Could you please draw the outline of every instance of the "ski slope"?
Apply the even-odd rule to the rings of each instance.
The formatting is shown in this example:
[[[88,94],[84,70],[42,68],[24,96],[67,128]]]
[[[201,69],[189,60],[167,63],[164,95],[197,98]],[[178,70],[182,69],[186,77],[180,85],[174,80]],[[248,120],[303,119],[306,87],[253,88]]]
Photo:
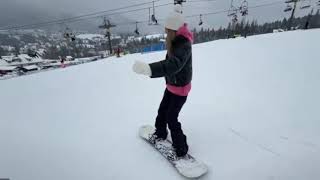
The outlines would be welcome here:
[[[217,41],[194,45],[193,50],[193,61],[194,69],[193,88],[180,115],[184,130],[187,135],[191,154],[205,162],[209,167],[209,173],[201,179],[211,180],[320,180],[320,117],[319,113],[320,101],[320,65],[319,52],[320,30],[315,30],[288,32]],[[163,79],[154,79],[134,74],[131,67],[135,60],[151,62],[163,59],[165,52],[146,54],[133,54],[118,58],[110,58],[92,63],[0,81],[0,178],[9,178],[13,180],[120,180],[128,179],[133,180],[151,179],[156,180],[174,180],[183,179],[164,158],[138,136],[138,128],[144,124],[153,124],[165,86]]]

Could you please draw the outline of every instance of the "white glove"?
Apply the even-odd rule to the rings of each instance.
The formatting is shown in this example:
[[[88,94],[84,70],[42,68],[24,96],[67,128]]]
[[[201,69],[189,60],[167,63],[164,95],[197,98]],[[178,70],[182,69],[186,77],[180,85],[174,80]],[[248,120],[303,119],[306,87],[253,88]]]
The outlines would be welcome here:
[[[133,65],[133,67],[132,67],[134,72],[138,74],[146,75],[147,76],[151,76],[152,74],[151,69],[149,65],[145,63],[140,61],[136,61]]]

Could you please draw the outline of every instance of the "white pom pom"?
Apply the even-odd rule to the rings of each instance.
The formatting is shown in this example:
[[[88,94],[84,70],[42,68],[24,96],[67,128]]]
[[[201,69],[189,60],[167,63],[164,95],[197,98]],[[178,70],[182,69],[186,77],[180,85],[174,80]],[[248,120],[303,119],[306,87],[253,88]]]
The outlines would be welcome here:
[[[182,13],[181,14],[183,13],[182,6],[183,5],[177,4],[174,6],[174,11],[178,13]]]

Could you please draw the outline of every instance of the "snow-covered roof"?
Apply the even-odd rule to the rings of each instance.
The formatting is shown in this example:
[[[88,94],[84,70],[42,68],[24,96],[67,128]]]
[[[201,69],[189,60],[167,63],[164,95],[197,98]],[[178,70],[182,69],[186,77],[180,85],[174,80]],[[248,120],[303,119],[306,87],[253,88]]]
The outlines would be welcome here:
[[[42,67],[46,67],[55,66],[61,66],[62,63],[60,62],[53,62],[51,63],[50,63],[42,65]]]
[[[61,66],[62,64],[59,60],[58,62],[47,63],[47,64],[42,65],[42,67],[55,66]],[[66,61],[63,63],[65,65],[74,64],[80,61],[76,60],[74,61]]]
[[[147,39],[153,39],[160,38],[164,38],[167,36],[164,34],[154,34],[152,35],[148,35],[144,37]]]
[[[96,38],[104,39],[105,37],[105,35],[101,34],[82,34],[75,36],[79,39],[86,40],[92,40]],[[111,39],[121,39],[121,36],[117,35],[111,35]]]
[[[91,40],[95,38],[104,38],[104,36],[100,34],[82,34],[75,36],[80,39],[87,39]]]
[[[55,59],[43,59],[44,64],[45,63],[49,63],[56,62],[59,60]]]
[[[38,69],[39,67],[35,65],[29,65],[27,66],[23,66],[23,68],[29,70]]]
[[[21,54],[19,55],[17,56],[19,57],[11,56],[2,56],[2,62],[0,59],[0,65],[8,65],[12,66],[25,65],[31,64],[44,62],[45,61],[41,58],[33,58],[26,54]],[[21,62],[14,61],[13,63],[13,59],[14,59],[17,58],[21,60]],[[7,63],[7,62],[11,62],[12,63]]]
[[[17,68],[14,66],[0,66],[0,70],[5,71],[11,71]]]
[[[8,64],[5,60],[1,59],[0,60],[0,66],[7,66]]]
[[[14,56],[2,56],[2,60],[9,61],[11,61]]]
[[[111,35],[111,39],[121,39],[121,36],[117,35],[113,35],[112,37]]]

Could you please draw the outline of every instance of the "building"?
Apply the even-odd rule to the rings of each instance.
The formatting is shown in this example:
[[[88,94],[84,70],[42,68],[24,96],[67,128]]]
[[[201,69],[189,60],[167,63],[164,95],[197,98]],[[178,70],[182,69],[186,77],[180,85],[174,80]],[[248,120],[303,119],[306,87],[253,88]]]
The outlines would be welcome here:
[[[6,74],[14,72],[16,69],[17,71],[17,67],[13,66],[0,66],[0,76],[6,75]]]

